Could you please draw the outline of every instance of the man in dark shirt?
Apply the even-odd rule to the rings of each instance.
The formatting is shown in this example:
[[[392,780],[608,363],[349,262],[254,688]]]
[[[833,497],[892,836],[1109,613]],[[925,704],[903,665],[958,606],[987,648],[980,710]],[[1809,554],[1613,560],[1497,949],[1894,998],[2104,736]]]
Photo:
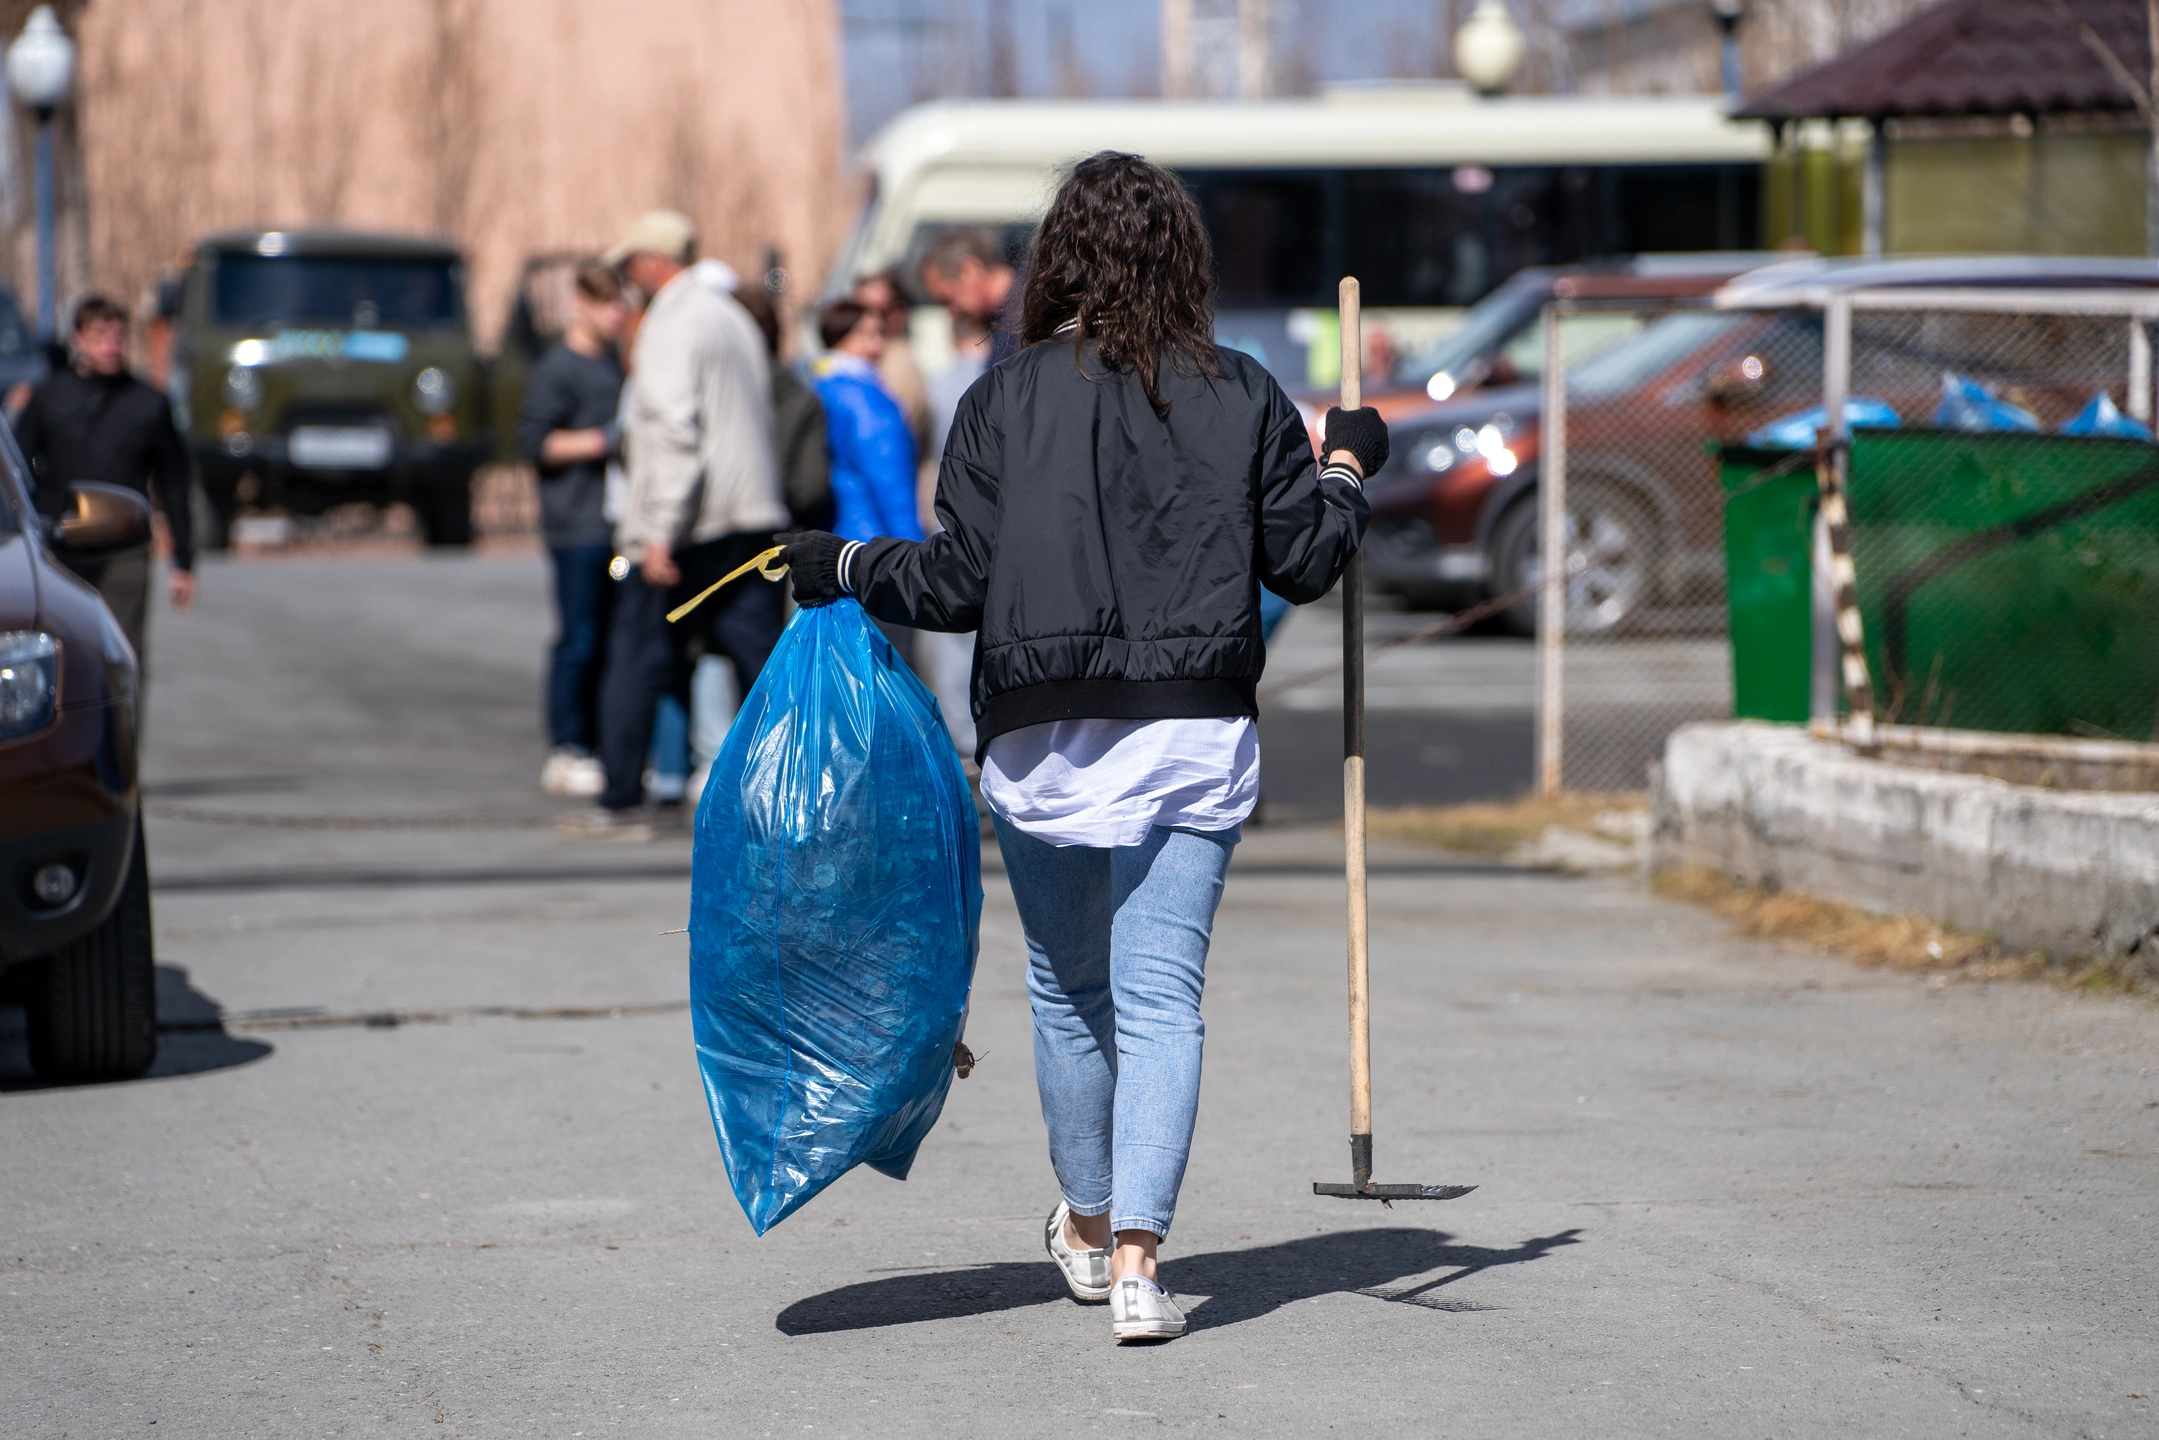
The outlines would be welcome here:
[[[608,571],[614,554],[612,524],[606,507],[607,469],[619,443],[618,410],[624,377],[615,349],[629,316],[619,277],[599,262],[585,262],[574,275],[572,315],[561,342],[541,357],[528,381],[518,428],[519,451],[538,469],[543,537],[554,563],[558,627],[547,686],[547,719],[551,748],[541,773],[546,792],[588,798],[599,794],[605,776],[593,753],[596,737],[596,698],[613,584]]]
[[[167,517],[174,553],[168,593],[175,611],[187,609],[194,597],[189,462],[166,396],[127,369],[128,314],[114,302],[94,294],[77,306],[72,336],[73,364],[41,380],[14,424],[15,436],[34,473],[36,507],[53,519],[73,512],[70,485],[83,479],[126,486],[160,503]],[[72,567],[100,591],[140,659],[144,662],[150,569],[147,547]]]

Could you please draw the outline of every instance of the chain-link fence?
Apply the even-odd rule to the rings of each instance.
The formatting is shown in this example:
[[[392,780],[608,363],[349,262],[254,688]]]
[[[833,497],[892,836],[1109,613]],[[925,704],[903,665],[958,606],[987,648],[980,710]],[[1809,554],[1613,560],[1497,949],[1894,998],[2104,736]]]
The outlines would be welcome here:
[[[1789,443],[1802,451],[1814,443],[1805,412],[1820,406],[1824,332],[1819,314],[1718,312],[1704,304],[1627,308],[1636,324],[1625,339],[1570,362],[1556,339],[1570,314],[1616,307],[1560,301],[1549,314],[1535,529],[1497,536],[1498,588],[1541,580],[1543,553],[1563,555],[1563,583],[1543,589],[1539,626],[1538,782],[1543,791],[1640,789],[1669,732],[1685,722],[1732,714],[1732,686],[1718,446]]]
[[[1875,720],[1899,724],[2141,741],[2159,739],[2159,452],[2152,442],[2151,305],[2131,295],[1941,293],[1920,297],[1878,291],[1845,300],[1850,339],[1848,373],[1831,366],[1825,385],[1849,396],[1850,440],[1845,466],[1852,571]]]

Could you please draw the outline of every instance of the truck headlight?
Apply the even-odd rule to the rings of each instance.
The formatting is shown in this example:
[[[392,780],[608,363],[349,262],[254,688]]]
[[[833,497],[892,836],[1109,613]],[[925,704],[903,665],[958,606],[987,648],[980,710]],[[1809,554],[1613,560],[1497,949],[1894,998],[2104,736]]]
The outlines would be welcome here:
[[[52,723],[56,710],[59,681],[59,646],[53,635],[39,631],[0,631],[0,740],[9,740],[38,732]]]
[[[450,376],[440,368],[431,366],[419,372],[412,381],[413,404],[421,413],[432,416],[447,413],[455,403],[456,387]]]
[[[229,406],[242,411],[252,411],[260,405],[264,396],[264,382],[258,370],[248,365],[235,365],[228,371],[223,384],[223,395]]]

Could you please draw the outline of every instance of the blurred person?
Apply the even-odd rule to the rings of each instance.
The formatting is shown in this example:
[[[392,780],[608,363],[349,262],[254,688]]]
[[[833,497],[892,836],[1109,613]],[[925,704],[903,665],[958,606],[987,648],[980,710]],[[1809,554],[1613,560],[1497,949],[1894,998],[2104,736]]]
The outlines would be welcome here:
[[[615,349],[631,315],[621,279],[611,268],[594,261],[580,264],[574,273],[571,316],[560,341],[539,359],[528,380],[517,430],[518,452],[538,469],[542,535],[553,565],[557,625],[545,693],[550,750],[542,769],[542,789],[553,795],[597,797],[605,775],[594,753],[597,743],[596,704],[613,583],[608,574],[614,551],[612,527],[606,513],[607,470],[620,448],[619,404],[625,376]]]
[[[680,625],[668,625],[667,611],[766,547],[788,522],[773,451],[770,371],[761,334],[743,307],[690,273],[698,242],[693,222],[664,209],[641,216],[604,258],[650,299],[637,333],[623,436],[628,484],[615,530],[617,585],[600,706],[600,757],[607,777],[597,812],[563,823],[565,834],[646,839],[652,830],[639,816],[655,708],[662,693],[684,693],[692,643],[728,658],[744,693],[753,685],[781,632],[784,605],[777,587],[762,583],[735,584],[710,597]]]
[[[914,444],[899,402],[884,389],[877,367],[886,343],[879,314],[854,300],[839,300],[820,313],[819,332],[827,351],[813,366],[816,388],[826,413],[832,492],[837,514],[831,529],[846,539],[867,540],[881,536],[920,540],[923,533],[917,509]]]
[[[924,259],[920,273],[925,292],[949,310],[957,342],[960,330],[969,326],[988,336],[990,347],[989,363],[995,364],[1019,352],[1018,316],[1014,314],[1022,289],[1015,269],[1005,258],[1000,238],[993,230],[972,228],[947,232],[934,242]]]
[[[76,306],[70,346],[71,363],[40,380],[13,424],[16,440],[33,472],[37,507],[47,517],[58,518],[73,512],[70,486],[77,481],[98,481],[124,486],[150,498],[165,514],[173,550],[167,597],[175,611],[186,611],[196,596],[190,501],[191,467],[166,395],[133,374],[127,366],[128,313],[111,299],[93,293]],[[147,670],[146,633],[151,569],[148,545],[96,560],[71,562],[70,567],[98,589]]]
[[[850,297],[879,316],[885,343],[877,365],[880,380],[903,411],[918,456],[927,442],[930,407],[925,378],[918,363],[910,336],[912,303],[897,273],[889,270],[858,281]]]
[[[918,468],[918,505],[927,534],[943,529],[934,507],[936,481],[947,440],[962,397],[988,367],[991,346],[987,331],[971,323],[955,326],[953,360],[928,381],[930,412],[929,432],[922,464]],[[915,660],[923,679],[937,701],[948,731],[967,768],[973,771],[976,733],[969,695],[975,637],[973,632],[915,631]]]
[[[925,628],[980,631],[974,692],[982,786],[1025,937],[1038,1087],[1060,1197],[1042,1228],[1045,1246],[1077,1301],[1108,1304],[1115,1341],[1165,1340],[1185,1333],[1186,1318],[1156,1274],[1157,1245],[1170,1232],[1197,1118],[1204,1030],[1199,1010],[1211,931],[1230,859],[1258,792],[1259,587],[1309,602],[1333,587],[1362,539],[1369,513],[1360,480],[1386,463],[1388,428],[1374,409],[1328,412],[1322,467],[1297,408],[1256,360],[1214,343],[1212,251],[1196,205],[1178,177],[1136,156],[1104,151],[1075,165],[1036,230],[1023,307],[1025,350],[987,372],[964,397],[945,452],[937,505],[945,530],[924,543],[807,533],[786,549],[796,601],[811,606],[853,595],[873,618]]]
[[[820,339],[828,349],[811,370],[826,411],[836,517],[832,529],[849,540],[866,540],[882,536],[922,539],[913,442],[898,402],[885,390],[876,367],[885,345],[880,315],[853,300],[839,300],[827,306],[819,317]],[[906,627],[881,622],[879,627],[898,654],[911,668],[915,662],[914,633]]]
[[[826,415],[816,389],[781,355],[781,329],[777,309],[767,295],[753,288],[736,296],[763,334],[771,370],[775,452],[783,492],[793,529],[832,528],[834,513]]]

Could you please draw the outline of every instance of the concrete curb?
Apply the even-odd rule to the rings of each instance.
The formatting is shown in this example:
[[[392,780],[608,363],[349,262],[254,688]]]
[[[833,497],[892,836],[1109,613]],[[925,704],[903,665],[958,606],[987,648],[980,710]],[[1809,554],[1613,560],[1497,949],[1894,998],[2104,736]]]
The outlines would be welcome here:
[[[2140,956],[2159,969],[2159,795],[2048,790],[1989,778],[1864,760],[1797,727],[1731,722],[1689,724],[1671,735],[1653,781],[1652,872],[1708,866],[1745,883],[1801,892],[1880,914],[1922,914],[1962,930],[1992,934],[2011,949],[2041,951],[2055,958]]]

